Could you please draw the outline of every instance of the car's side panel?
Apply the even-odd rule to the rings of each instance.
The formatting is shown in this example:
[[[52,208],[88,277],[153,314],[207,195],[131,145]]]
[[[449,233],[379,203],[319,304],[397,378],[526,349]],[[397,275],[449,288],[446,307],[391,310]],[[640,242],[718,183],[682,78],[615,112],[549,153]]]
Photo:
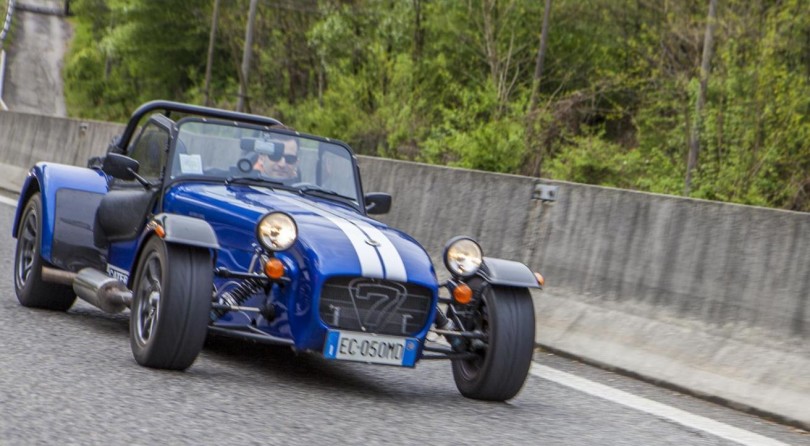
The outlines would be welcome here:
[[[146,230],[141,236],[132,240],[111,243],[108,249],[108,263],[106,269],[107,274],[120,280],[126,283],[131,287],[130,277],[134,277],[131,270],[134,268],[136,256],[139,246],[142,246],[143,242],[152,231]]]
[[[52,248],[51,263],[60,268],[75,272],[85,267],[92,267],[103,270],[106,263],[106,244],[97,239],[97,230],[96,211],[105,194],[66,188],[61,188],[54,193],[56,199]]]
[[[18,206],[18,214],[35,187],[41,192],[42,204],[42,233],[41,254],[42,258],[51,263],[72,263],[68,261],[62,261],[53,257],[53,241],[56,224],[57,206],[72,206],[76,204],[69,200],[63,200],[59,204],[57,198],[57,192],[61,190],[72,190],[86,193],[88,197],[99,194],[104,195],[107,191],[107,177],[101,172],[96,170],[54,163],[39,162],[32,168],[20,194],[20,202]],[[83,223],[77,221],[67,225],[73,228],[85,227],[92,224],[83,219]],[[18,229],[20,214],[16,215],[12,234],[16,236]],[[94,218],[94,212],[87,218]],[[71,220],[70,215],[66,219]]]

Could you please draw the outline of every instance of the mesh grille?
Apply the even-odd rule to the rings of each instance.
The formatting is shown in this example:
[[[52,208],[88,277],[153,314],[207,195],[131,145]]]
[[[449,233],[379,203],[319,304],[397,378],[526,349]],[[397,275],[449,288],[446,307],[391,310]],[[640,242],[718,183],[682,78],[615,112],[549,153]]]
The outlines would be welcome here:
[[[324,323],[333,328],[362,331],[364,327],[366,332],[404,336],[411,336],[417,333],[426,325],[432,300],[432,292],[427,288],[416,285],[385,280],[363,278],[339,277],[329,279],[324,285],[320,299],[319,314]]]

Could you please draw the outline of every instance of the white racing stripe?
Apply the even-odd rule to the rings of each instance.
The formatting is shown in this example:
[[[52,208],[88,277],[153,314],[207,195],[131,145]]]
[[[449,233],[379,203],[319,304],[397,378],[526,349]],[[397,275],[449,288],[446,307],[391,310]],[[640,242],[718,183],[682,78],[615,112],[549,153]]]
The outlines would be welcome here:
[[[372,239],[376,241],[381,245],[377,248],[383,260],[387,279],[402,282],[407,282],[407,275],[403,261],[396,248],[387,236],[381,231],[368,223],[361,221],[356,221],[355,224]]]
[[[533,363],[530,370],[532,375],[621,405],[666,419],[690,428],[697,429],[727,440],[748,446],[787,446],[787,444],[768,437],[738,428],[701,416],[660,403],[552,368]]]
[[[356,251],[361,262],[361,267],[364,276],[383,278],[383,273],[381,269],[378,275],[374,275],[377,271],[377,266],[386,268],[384,278],[396,281],[407,282],[407,276],[404,264],[401,257],[390,239],[381,231],[370,224],[359,220],[351,220],[340,216],[313,204],[302,202],[294,202],[317,214],[327,218],[338,226],[348,237]],[[376,249],[367,243],[368,238],[380,244]],[[367,266],[371,274],[366,273]],[[379,264],[382,257],[382,265]],[[372,254],[374,260],[370,259]]]
[[[361,272],[364,277],[379,278],[384,278],[383,266],[375,248],[365,243],[366,235],[356,226],[346,219],[338,216],[315,206],[299,201],[294,201],[278,194],[278,198],[292,204],[297,205],[327,219],[337,226],[348,238],[355,250],[361,265]]]
[[[384,278],[383,267],[375,248],[363,242],[366,238],[362,231],[346,219],[332,215],[328,213],[315,210],[315,212],[328,219],[342,230],[350,240],[357,254],[360,261],[362,274],[365,277],[380,278]]]

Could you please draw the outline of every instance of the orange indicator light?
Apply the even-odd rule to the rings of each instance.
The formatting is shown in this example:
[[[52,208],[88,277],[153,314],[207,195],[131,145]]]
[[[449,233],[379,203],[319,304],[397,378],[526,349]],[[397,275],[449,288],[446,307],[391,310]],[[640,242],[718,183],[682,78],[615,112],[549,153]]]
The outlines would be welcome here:
[[[165,232],[164,228],[160,225],[155,223],[154,230],[156,234],[156,235],[162,239],[165,237]]]
[[[538,272],[534,272],[534,275],[536,279],[540,286],[544,286],[545,281],[543,276]]]
[[[463,283],[459,283],[453,290],[452,294],[455,301],[460,304],[468,304],[472,299],[473,292],[471,288],[467,285]]]
[[[273,279],[277,279],[281,278],[284,274],[284,268],[283,264],[279,259],[275,258],[270,258],[266,263],[264,269],[265,273],[269,278]]]

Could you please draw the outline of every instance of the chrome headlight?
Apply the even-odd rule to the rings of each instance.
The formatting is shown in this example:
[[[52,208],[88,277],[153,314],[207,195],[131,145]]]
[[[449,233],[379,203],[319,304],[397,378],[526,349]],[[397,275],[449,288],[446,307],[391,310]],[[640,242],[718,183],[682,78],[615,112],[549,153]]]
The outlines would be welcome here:
[[[257,226],[257,238],[264,248],[271,251],[280,251],[285,250],[292,246],[297,238],[297,226],[292,217],[285,213],[279,212],[271,212],[262,217]]]
[[[451,239],[444,248],[443,256],[445,265],[450,272],[454,275],[463,277],[467,277],[471,276],[477,272],[483,260],[483,255],[481,247],[475,241],[470,238],[461,236]]]

